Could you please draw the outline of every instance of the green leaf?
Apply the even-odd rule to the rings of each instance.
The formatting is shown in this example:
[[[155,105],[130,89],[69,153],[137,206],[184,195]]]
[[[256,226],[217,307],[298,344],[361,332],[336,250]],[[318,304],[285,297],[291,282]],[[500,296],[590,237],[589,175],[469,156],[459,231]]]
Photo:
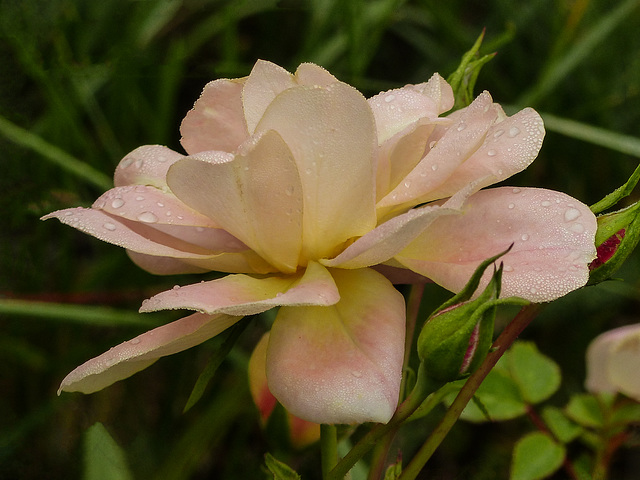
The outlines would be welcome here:
[[[602,426],[604,422],[603,414],[597,399],[593,395],[587,394],[578,394],[573,396],[572,396],[565,410],[567,416],[577,423],[585,427],[597,428]]]
[[[224,339],[214,352],[205,368],[198,378],[187,402],[184,408],[183,413],[187,412],[202,396],[208,384],[221,364],[228,354],[242,332],[246,327],[251,317],[248,317],[240,321],[224,333]]]
[[[290,467],[284,463],[276,459],[270,454],[266,452],[265,457],[265,463],[268,470],[273,476],[273,480],[300,480],[301,477]]]
[[[506,354],[510,374],[518,386],[524,400],[532,405],[546,400],[559,388],[561,381],[560,369],[556,363],[548,357],[540,353],[534,343],[521,341],[515,343]]]
[[[640,424],[640,404],[635,402],[629,403],[625,403],[619,406],[614,407],[610,419],[609,424],[614,425],[619,425],[624,426],[632,423],[636,424]]]
[[[513,380],[505,367],[504,357],[502,358],[479,387],[474,397],[474,402],[470,402],[465,408],[461,416],[462,419],[473,422],[498,421],[513,419],[526,413],[526,404],[523,399],[517,384]],[[458,392],[454,392],[448,395],[444,403],[450,406]],[[464,381],[460,381],[458,386],[462,387]]]
[[[96,423],[86,431],[84,438],[84,480],[132,480],[133,477],[128,467],[125,454],[109,434],[104,426],[100,423]]]
[[[566,416],[562,410],[556,407],[548,406],[542,412],[542,417],[547,426],[558,440],[564,443],[568,443],[575,439],[583,432],[583,428],[572,421]]]
[[[402,462],[403,461],[399,460],[397,462],[393,464],[388,467],[385,473],[384,480],[397,480],[400,476],[402,472]]]
[[[515,445],[512,461],[510,479],[513,480],[536,480],[546,478],[555,472],[562,464],[566,454],[565,448],[554,440],[547,434],[540,432],[533,432],[521,438]]]
[[[495,56],[495,53],[483,56],[478,58],[478,53],[484,37],[484,30],[474,44],[471,49],[464,54],[460,64],[457,68],[447,79],[453,90],[455,101],[454,110],[468,106],[473,101],[473,91],[477,78],[482,67]]]

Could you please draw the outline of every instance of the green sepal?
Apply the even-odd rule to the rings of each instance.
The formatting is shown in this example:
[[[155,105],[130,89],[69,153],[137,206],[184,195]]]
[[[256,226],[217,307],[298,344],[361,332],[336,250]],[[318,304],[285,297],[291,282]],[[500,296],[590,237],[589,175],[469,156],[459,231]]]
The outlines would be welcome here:
[[[458,67],[447,79],[453,90],[455,101],[453,111],[467,106],[473,101],[473,92],[477,78],[482,67],[496,55],[496,53],[485,55],[479,58],[478,53],[484,37],[485,32],[483,31],[474,44],[471,49],[464,54]]]

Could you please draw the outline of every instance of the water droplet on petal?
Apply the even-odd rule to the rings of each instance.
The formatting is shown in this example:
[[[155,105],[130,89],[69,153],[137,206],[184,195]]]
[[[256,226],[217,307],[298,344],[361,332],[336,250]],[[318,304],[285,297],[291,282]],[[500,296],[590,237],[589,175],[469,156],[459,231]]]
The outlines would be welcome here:
[[[158,220],[158,218],[154,213],[146,211],[148,212],[144,212],[137,216],[137,219],[142,222],[147,223],[156,223]]]
[[[435,141],[431,141],[429,144],[429,148],[432,149],[433,149],[437,142]]]
[[[405,188],[409,188],[411,184],[411,182],[409,181],[405,181],[404,184]]]
[[[126,203],[121,198],[117,198],[113,200],[111,204],[112,208],[116,208],[116,209],[121,207]]]
[[[129,341],[130,344],[136,345],[140,343],[140,339],[138,338],[134,338]]]
[[[281,292],[277,292],[276,295],[276,297],[280,297],[284,294]]]
[[[516,127],[511,127],[508,133],[509,137],[513,137],[512,138],[516,136],[520,133],[520,130]]]
[[[532,287],[529,289],[530,293],[534,294],[537,293],[537,288],[533,287]]]
[[[163,155],[160,155],[156,157],[157,161],[163,163],[167,161],[167,157]]]
[[[545,201],[541,202],[541,204],[543,207],[549,207],[551,204],[552,203],[548,201]]]
[[[583,225],[580,223],[576,223],[571,226],[571,230],[576,233],[583,233],[585,229]]]
[[[110,222],[107,222],[103,224],[103,227],[107,230],[112,231],[116,230],[116,225]]]
[[[581,215],[580,211],[574,208],[570,208],[565,211],[564,218],[566,222],[572,221],[576,219]]]
[[[509,272],[513,271],[513,267],[509,265],[505,265],[503,269],[505,272]]]
[[[135,200],[139,201],[143,201],[145,197],[141,195],[137,195],[139,196],[136,196]]]
[[[362,376],[362,372],[358,371],[352,371],[351,374],[353,376],[357,378],[363,377]]]
[[[523,241],[527,241],[529,239],[529,235],[527,234],[522,234],[521,236],[521,240]]]
[[[515,195],[516,194],[521,192],[521,189],[516,187],[517,188],[513,188],[512,191]]]
[[[290,186],[286,188],[285,192],[287,196],[292,196],[294,192],[294,187],[292,186]]]
[[[457,130],[458,131],[463,131],[466,127],[466,125],[462,122],[458,125]]]
[[[497,153],[496,150],[491,149],[487,151],[487,155],[490,156],[496,156]]]
[[[205,231],[205,229],[206,228],[199,226],[195,228],[196,231],[200,233]]]
[[[512,203],[510,203],[508,206],[509,209],[512,209],[516,206]]]
[[[72,211],[67,211],[66,213],[65,211],[65,216],[72,216],[76,213]]]
[[[433,164],[431,167],[432,170],[435,171],[438,169],[438,165],[437,164]]]
[[[395,95],[393,94],[389,94],[384,97],[385,102],[388,103],[392,102],[395,98]]]
[[[172,288],[172,290],[177,290],[181,288],[179,285],[174,285]]]
[[[157,205],[160,207],[164,207],[164,204],[161,202],[157,202]]]
[[[498,130],[493,134],[494,138],[497,138],[504,134],[504,130],[500,129],[501,130]]]

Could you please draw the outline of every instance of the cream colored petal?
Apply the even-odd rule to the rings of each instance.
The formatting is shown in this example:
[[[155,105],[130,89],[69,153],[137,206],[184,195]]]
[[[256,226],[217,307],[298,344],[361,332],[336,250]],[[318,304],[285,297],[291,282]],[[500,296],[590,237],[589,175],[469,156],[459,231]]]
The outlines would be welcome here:
[[[186,158],[174,165],[168,175],[168,182],[176,196],[187,205],[210,218],[218,225],[248,246],[277,268],[284,272],[293,272],[297,270],[302,240],[302,190],[296,165],[287,146],[276,132],[268,131],[243,146],[233,161],[222,163],[209,163],[203,153],[197,158]]]
[[[62,391],[73,392],[92,393],[100,390],[118,381],[126,378],[148,367],[161,357],[177,353],[199,344],[217,335],[238,321],[242,317],[234,317],[227,315],[205,315],[197,313],[154,329],[116,346],[99,356],[88,361],[71,372],[62,382],[58,394]]]
[[[213,150],[232,152],[247,139],[249,135],[245,121],[242,103],[242,90],[246,79],[221,79],[208,83],[205,87],[200,98],[196,102],[192,110],[188,112],[181,125],[180,130],[182,136],[181,143],[184,149],[190,154]]]
[[[325,69],[312,63],[302,63],[295,72],[295,79],[299,85],[318,86],[327,86],[340,81]]]
[[[640,402],[640,327],[636,324],[633,330],[626,331],[622,338],[612,346],[608,363],[608,370],[610,381],[616,386],[618,391]]]
[[[453,91],[451,87],[442,76],[437,73],[434,73],[428,82],[410,86],[416,90],[432,99],[436,105],[438,114],[441,114],[450,110],[454,105],[455,101]]]
[[[245,84],[242,94],[243,106],[249,133],[253,134],[265,111],[276,96],[286,89],[291,88],[297,85],[292,74],[275,64],[264,60],[258,60],[254,66]]]
[[[341,244],[350,238],[364,234],[375,226],[374,191],[374,163],[373,159],[375,136],[373,116],[364,97],[356,90],[341,82],[325,87],[298,87],[284,91],[270,105],[257,128],[258,131],[273,129],[281,135],[293,154],[299,169],[304,195],[303,238],[303,257],[318,258],[333,256]]]

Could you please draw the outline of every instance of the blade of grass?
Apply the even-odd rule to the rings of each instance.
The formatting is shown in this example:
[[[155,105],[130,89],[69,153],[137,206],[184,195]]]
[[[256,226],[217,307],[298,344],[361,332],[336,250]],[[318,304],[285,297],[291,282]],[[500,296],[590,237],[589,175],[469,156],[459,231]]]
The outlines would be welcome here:
[[[16,125],[5,118],[0,116],[0,134],[13,142],[26,148],[34,151],[65,170],[85,180],[101,189],[106,190],[113,186],[112,180],[106,175],[87,164],[79,160],[57,147],[49,143],[37,135],[32,133],[25,129]]]
[[[158,317],[152,315],[120,310],[107,307],[101,307],[82,305],[64,304],[7,299],[0,299],[0,314],[37,317],[57,322],[74,323],[99,326],[138,326],[151,327],[159,325]]]
[[[629,17],[632,11],[640,4],[640,0],[629,0],[620,4],[598,22],[570,49],[557,61],[552,63],[532,89],[525,93],[516,104],[523,105],[533,105],[550,92],[567,77],[569,73],[585,60],[596,47],[606,39],[608,35],[615,31],[624,20]]]

